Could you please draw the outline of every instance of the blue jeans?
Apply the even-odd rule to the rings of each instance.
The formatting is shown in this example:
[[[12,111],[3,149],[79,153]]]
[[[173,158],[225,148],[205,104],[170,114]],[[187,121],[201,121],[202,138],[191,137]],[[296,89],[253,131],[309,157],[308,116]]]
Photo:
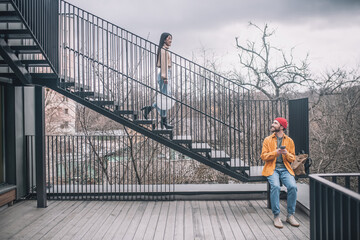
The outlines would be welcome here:
[[[295,213],[297,194],[297,189],[296,182],[294,176],[291,175],[286,168],[275,168],[273,175],[267,177],[268,180],[271,188],[270,191],[270,198],[272,211],[275,217],[279,215],[280,213],[279,201],[280,197],[280,179],[287,189],[287,206],[288,216],[292,215]]]
[[[159,71],[157,78],[158,85],[159,87],[159,91],[162,93],[170,96],[171,94],[171,89],[169,85],[170,84],[171,74],[171,69],[169,69],[168,72],[168,82],[169,83],[165,84],[163,79],[161,77],[161,71]],[[167,110],[163,110],[158,107],[155,101],[152,106],[157,109],[161,117],[166,117],[167,115]]]

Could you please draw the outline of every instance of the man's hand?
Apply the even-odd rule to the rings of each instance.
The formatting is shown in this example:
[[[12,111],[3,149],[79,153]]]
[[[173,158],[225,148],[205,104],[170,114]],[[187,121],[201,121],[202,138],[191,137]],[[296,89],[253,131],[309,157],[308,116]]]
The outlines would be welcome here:
[[[277,151],[277,155],[281,155],[282,154],[286,155],[288,153],[286,149],[282,149],[278,148]]]

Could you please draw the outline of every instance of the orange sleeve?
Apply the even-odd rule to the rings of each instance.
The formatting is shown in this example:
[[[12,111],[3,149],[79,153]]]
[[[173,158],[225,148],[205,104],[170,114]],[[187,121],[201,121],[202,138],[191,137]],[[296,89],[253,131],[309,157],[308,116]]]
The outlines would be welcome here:
[[[261,155],[261,159],[264,161],[271,161],[275,160],[277,156],[277,153],[276,148],[274,151],[270,145],[272,139],[266,138],[263,143],[263,146]]]
[[[291,163],[295,161],[295,147],[294,143],[292,139],[289,139],[289,143],[288,141],[286,148],[287,146],[287,151],[289,152],[285,155],[282,156],[287,160],[287,161]]]

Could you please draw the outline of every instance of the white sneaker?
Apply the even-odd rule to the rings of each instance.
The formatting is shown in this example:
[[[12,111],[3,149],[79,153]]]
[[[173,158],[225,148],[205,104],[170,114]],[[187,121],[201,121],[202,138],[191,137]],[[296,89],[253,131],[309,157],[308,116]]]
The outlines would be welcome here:
[[[278,216],[274,218],[274,226],[278,228],[283,228],[283,224],[279,216]]]
[[[287,222],[292,226],[297,227],[301,226],[300,225],[297,221],[293,215],[290,215],[290,217],[287,217],[286,222]]]

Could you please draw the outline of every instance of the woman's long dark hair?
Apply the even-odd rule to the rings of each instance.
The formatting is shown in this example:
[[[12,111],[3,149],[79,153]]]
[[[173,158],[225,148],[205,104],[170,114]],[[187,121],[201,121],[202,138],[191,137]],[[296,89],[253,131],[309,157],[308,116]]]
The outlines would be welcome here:
[[[163,46],[167,37],[169,36],[173,36],[169,33],[166,32],[162,33],[160,38],[159,45],[157,53],[157,63],[159,60],[161,49]]]

